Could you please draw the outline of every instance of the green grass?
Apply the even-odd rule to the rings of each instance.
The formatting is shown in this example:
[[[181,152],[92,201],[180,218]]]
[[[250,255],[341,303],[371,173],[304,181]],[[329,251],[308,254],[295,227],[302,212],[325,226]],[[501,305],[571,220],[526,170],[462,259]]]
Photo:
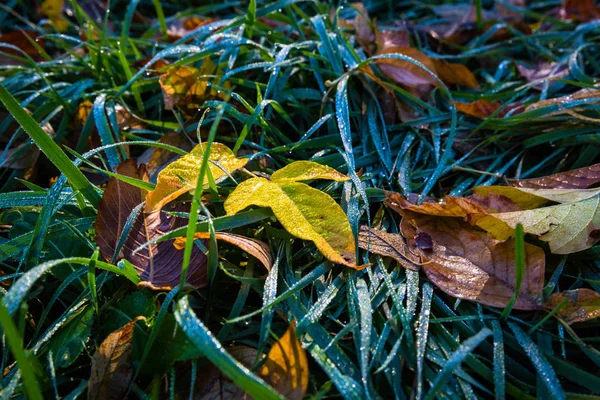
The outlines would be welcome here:
[[[416,46],[426,53],[467,65],[480,81],[481,90],[440,86],[421,99],[395,85],[396,98],[411,105],[418,117],[410,122],[384,121],[379,87],[358,70],[369,61],[341,20],[355,16],[350,6],[322,1],[264,1],[199,2],[143,0],[136,2],[113,2],[111,11],[95,18],[87,8],[70,1],[69,29],[61,35],[40,23],[37,11],[26,2],[8,1],[0,10],[0,33],[26,28],[38,33],[47,56],[35,61],[26,55],[10,56],[19,62],[0,66],[0,143],[12,147],[23,144],[22,157],[37,145],[43,152],[31,169],[0,168],[0,275],[2,342],[0,398],[22,398],[85,397],[92,355],[108,334],[141,314],[147,325],[137,323],[132,359],[136,377],[130,388],[129,398],[187,397],[192,373],[210,361],[256,398],[277,398],[277,394],[222,350],[240,344],[266,351],[293,319],[311,363],[307,398],[565,398],[593,398],[600,395],[599,320],[568,326],[542,312],[497,309],[448,297],[425,280],[425,275],[401,269],[393,260],[359,254],[369,267],[359,272],[330,264],[311,243],[291,238],[266,210],[253,210],[225,217],[222,201],[247,174],[242,173],[216,186],[219,194],[203,205],[196,202],[188,216],[190,224],[168,234],[164,238],[191,236],[195,230],[228,230],[267,242],[277,263],[267,275],[254,259],[229,246],[219,244],[219,258],[211,257],[211,285],[197,291],[154,292],[134,286],[140,280],[130,264],[97,260],[93,226],[103,185],[118,163],[128,157],[139,157],[149,148],[170,146],[159,141],[168,131],[186,132],[192,140],[216,141],[253,154],[247,170],[267,174],[296,160],[311,160],[334,167],[353,178],[347,183],[313,183],[339,201],[355,229],[366,223],[397,232],[399,217],[382,205],[384,190],[435,196],[468,194],[473,186],[502,184],[502,178],[527,178],[599,163],[598,100],[577,100],[501,118],[475,119],[456,112],[452,102],[484,99],[527,104],[563,96],[594,85],[600,72],[598,23],[564,22],[546,14],[560,2],[533,2],[522,12],[530,25],[542,21],[543,28],[494,41],[490,33],[475,36],[464,45],[438,46],[425,35],[428,28],[439,22],[435,2],[373,0],[364,3],[380,27],[394,27],[394,20],[407,20]],[[176,65],[198,66],[208,56],[224,73],[213,85],[230,95],[228,100],[209,99],[193,118],[165,108],[154,64],[162,58]],[[545,295],[572,288],[590,287],[600,292],[599,247],[568,258],[547,255]],[[547,60],[570,66],[570,74],[560,81],[537,89],[520,76],[512,60],[529,64]],[[195,14],[215,20],[173,43],[162,40],[170,23]],[[85,99],[93,104],[86,124],[74,123],[78,105]],[[120,107],[133,114],[140,127],[118,128]],[[482,18],[491,2],[477,0],[476,30],[487,25]],[[48,123],[54,128],[53,140],[40,128]],[[555,111],[570,108],[587,119]],[[11,46],[0,44],[0,52],[7,53]]]

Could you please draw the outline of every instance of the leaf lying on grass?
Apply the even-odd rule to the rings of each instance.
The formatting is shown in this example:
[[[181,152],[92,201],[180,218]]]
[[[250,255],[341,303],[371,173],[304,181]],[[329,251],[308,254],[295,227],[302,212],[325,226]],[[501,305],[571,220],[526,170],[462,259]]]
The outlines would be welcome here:
[[[274,179],[270,180],[260,177],[252,178],[241,183],[227,198],[224,205],[227,214],[232,215],[250,206],[269,207],[286,230],[291,234],[301,239],[313,241],[321,253],[328,259],[333,262],[356,268],[354,237],[347,217],[339,205],[327,194],[295,180],[322,179],[346,180],[350,179],[331,172],[323,175],[323,166],[313,162],[303,162],[307,169],[302,173],[298,173],[297,167],[293,163],[283,169],[282,172],[273,174]]]
[[[359,234],[359,247],[379,255],[393,258],[405,268],[417,271],[420,260],[409,251],[406,242],[402,236],[375,229],[370,229],[365,226],[361,226]]]
[[[107,336],[98,348],[92,358],[92,367],[90,379],[88,385],[88,399],[92,400],[124,398],[127,393],[130,382],[133,377],[134,370],[131,364],[130,358],[133,346],[133,339],[136,322],[145,317],[138,317]]]
[[[188,192],[194,193],[195,187],[205,151],[203,145],[197,145],[190,153],[182,157],[170,164],[158,174],[156,188],[147,195],[145,208],[146,212],[151,213],[159,211],[165,204]],[[211,145],[209,157],[210,162],[208,166],[213,179],[217,182],[236,170],[243,167],[247,163],[247,159],[243,158],[237,158],[233,152],[226,146],[216,142]],[[208,185],[208,177],[205,176],[204,185]]]
[[[243,236],[225,232],[216,232],[215,235],[216,239],[232,244],[238,247],[242,250],[255,257],[259,260],[268,271],[270,271],[273,264],[273,260],[271,255],[270,248],[267,244],[259,240]],[[183,250],[185,247],[186,237],[180,237],[182,238],[177,238],[173,244],[177,250]],[[193,238],[200,239],[210,239],[210,232],[196,232]]]
[[[538,178],[534,178],[517,180],[508,180],[509,184],[514,187],[536,189],[584,189],[600,182],[600,163],[585,167]]]
[[[544,307],[550,311],[559,305],[564,301],[566,302],[557,313],[558,316],[570,324],[577,322],[581,322],[600,317],[600,294],[590,289],[577,289],[556,293],[550,296],[544,304]]]
[[[173,246],[173,239],[151,244],[135,253],[133,252],[140,246],[159,237],[167,231],[186,225],[187,220],[170,215],[163,211],[145,213],[140,210],[132,225],[131,229],[123,241],[121,237],[130,216],[134,209],[141,204],[146,195],[146,191],[113,177],[109,180],[98,209],[98,216],[95,224],[97,244],[103,257],[108,261],[112,261],[116,250],[122,245],[114,260],[125,259],[133,264],[142,279],[141,286],[169,290],[179,284],[183,254]],[[187,283],[196,288],[207,285],[206,256],[199,248],[194,247],[187,275]],[[135,160],[130,159],[120,164],[116,172],[127,177],[144,179],[145,167],[138,168]],[[185,207],[179,204],[171,211],[184,211]]]

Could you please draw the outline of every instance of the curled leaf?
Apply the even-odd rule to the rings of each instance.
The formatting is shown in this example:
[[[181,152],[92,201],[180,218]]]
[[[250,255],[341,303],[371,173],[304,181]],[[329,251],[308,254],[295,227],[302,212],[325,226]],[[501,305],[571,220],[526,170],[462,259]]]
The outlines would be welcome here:
[[[295,322],[292,322],[285,333],[273,346],[269,352],[265,361],[259,372],[262,377],[287,399],[292,400],[302,400],[307,390],[309,373],[307,356],[296,335]]]
[[[146,196],[146,212],[156,212],[162,208],[165,204],[188,192],[193,192],[195,188],[205,152],[203,145],[197,145],[190,153],[182,157],[170,164],[158,174],[156,188]],[[218,181],[224,178],[230,173],[242,167],[247,163],[247,159],[243,158],[237,158],[233,152],[226,146],[216,142],[211,145],[209,157],[209,170],[214,180]],[[208,186],[208,177],[205,175],[203,185]]]
[[[509,180],[508,183],[512,186],[521,188],[540,189],[584,189],[600,182],[600,163],[590,166],[542,177],[518,180]]]
[[[269,246],[265,243],[259,240],[235,234],[224,232],[216,232],[215,235],[216,239],[232,244],[238,247],[242,250],[258,259],[269,272],[273,264],[273,260],[271,254]],[[182,250],[185,248],[186,238],[182,237],[183,238],[177,238],[173,244],[178,250]],[[210,232],[196,232],[193,236],[197,239],[210,239]]]
[[[88,383],[88,399],[92,400],[124,398],[128,390],[129,385],[134,373],[130,358],[133,346],[133,339],[136,321],[145,317],[138,317],[117,330],[108,335],[98,348],[92,358],[92,367],[90,379]]]
[[[373,253],[386,257],[390,257],[396,260],[399,264],[408,269],[418,271],[419,258],[411,253],[405,241],[401,235],[390,233],[376,229],[370,229],[365,226],[361,226],[359,234],[359,247]]]
[[[421,256],[421,266],[430,280],[440,289],[451,296],[471,300],[494,307],[505,307],[510,301],[516,289],[516,277],[515,244],[514,239],[503,241],[495,240],[482,231],[457,218],[442,218],[404,211],[401,227],[402,234],[406,239],[412,252]],[[525,243],[526,268],[514,309],[533,310],[541,308],[541,298],[544,280],[545,254],[539,247]],[[419,244],[419,236],[424,236],[431,245],[425,246]]]
[[[133,210],[143,202],[146,191],[113,177],[108,182],[98,209],[98,216],[95,223],[96,239],[101,254],[108,262],[124,259],[132,263],[142,280],[140,285],[154,289],[169,290],[180,283],[183,253],[173,248],[173,239],[149,245],[135,252],[139,247],[171,230],[187,224],[187,219],[178,218],[163,211],[145,213],[140,210],[118,252],[115,257],[115,252],[121,243],[121,236]],[[197,288],[207,286],[206,257],[199,248],[194,247],[188,271],[187,282],[190,286]],[[120,164],[115,171],[121,175],[138,179],[145,177],[145,167],[138,168],[135,160],[130,159]],[[185,211],[185,205],[172,206],[172,211]]]
[[[557,293],[550,296],[544,304],[544,307],[550,311],[559,305],[564,301],[566,302],[557,313],[558,316],[570,324],[577,322],[581,322],[600,317],[600,294],[590,289],[580,288],[581,289],[570,290]]]
[[[250,206],[269,207],[286,230],[291,234],[301,239],[313,241],[321,253],[328,259],[333,262],[356,268],[354,237],[347,217],[339,205],[328,195],[303,183],[284,180],[273,182],[259,176],[242,182],[229,196],[223,204],[228,215],[233,215]]]

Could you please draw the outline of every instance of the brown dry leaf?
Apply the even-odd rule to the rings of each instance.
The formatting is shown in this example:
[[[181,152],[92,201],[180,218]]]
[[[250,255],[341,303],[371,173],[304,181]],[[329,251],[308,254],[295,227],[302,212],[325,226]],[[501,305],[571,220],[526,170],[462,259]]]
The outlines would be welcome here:
[[[487,118],[497,111],[501,107],[500,103],[496,101],[492,102],[487,100],[478,100],[474,102],[468,103],[455,102],[455,106],[457,110],[473,117],[483,119]],[[496,117],[500,117],[499,113]]]
[[[457,63],[450,63],[441,59],[433,59],[435,70],[442,81],[447,84],[453,84],[465,86],[472,88],[479,88],[479,85],[473,73],[465,65]]]
[[[401,230],[409,245],[410,250],[421,257],[422,267],[429,279],[440,289],[451,296],[474,301],[494,307],[505,307],[511,299],[516,289],[515,244],[514,239],[503,241],[495,240],[479,229],[475,228],[458,218],[443,218],[403,211]],[[536,246],[525,243],[526,267],[524,276],[514,308],[524,310],[535,310],[541,308],[541,300],[544,281],[545,256],[543,250]],[[419,240],[431,243],[430,249],[418,243]]]
[[[376,37],[367,11],[362,3],[354,3],[350,5],[357,10],[357,14],[353,22],[356,38],[358,42],[369,55],[373,54],[375,50],[375,45],[374,45]]]
[[[424,69],[409,61],[393,58],[376,59],[375,62],[383,74],[397,83],[413,88],[422,87],[427,87],[439,85],[439,83],[435,77]],[[381,54],[389,54],[396,53],[407,56],[423,64],[427,69],[435,74],[436,70],[433,60],[419,50],[405,46],[398,46],[385,49]]]
[[[238,247],[242,250],[258,259],[269,272],[273,264],[273,260],[271,254],[269,246],[265,243],[259,240],[235,234],[224,232],[216,232],[215,235],[216,239],[232,244]],[[185,249],[186,237],[180,237],[182,238],[177,238],[173,244],[177,250],[181,250]],[[210,232],[196,232],[193,238],[200,239],[210,239]]]
[[[295,327],[295,322],[292,322],[286,332],[272,347],[264,363],[258,374],[269,383],[280,393],[289,400],[302,400],[307,391],[309,373],[307,356],[297,337]]]
[[[584,189],[600,182],[600,163],[590,166],[542,177],[518,180],[508,180],[509,184],[514,187],[537,189]]]
[[[574,20],[584,22],[589,22],[600,18],[600,8],[596,5],[595,0],[563,0],[562,6],[559,12],[560,18]]]
[[[147,246],[135,253],[137,248],[171,230],[188,224],[186,218],[178,218],[163,211],[148,213],[140,211],[116,259],[126,259],[133,265],[142,279],[141,286],[157,290],[168,290],[180,284],[183,252],[178,251],[173,245],[174,240],[167,240]],[[126,222],[133,209],[145,200],[146,191],[114,178],[110,178],[108,182],[98,209],[98,216],[95,224],[97,244],[103,257],[110,262],[116,249]],[[187,275],[187,284],[195,288],[207,286],[206,255],[198,248],[194,247]],[[146,174],[144,167],[138,168],[135,160],[130,159],[120,164],[117,168],[116,173],[132,178],[143,179]],[[180,205],[172,207],[171,211],[186,211],[190,208]]]
[[[590,289],[581,288],[581,289],[570,290],[553,294],[547,300],[544,304],[544,308],[550,311],[566,300],[566,304],[558,311],[557,315],[568,323],[582,322],[599,317],[600,317],[600,294]]]
[[[539,63],[533,67],[529,68],[521,64],[517,64],[517,68],[521,76],[525,78],[528,82],[532,82],[549,79],[549,80],[560,79],[568,75],[569,73],[569,69],[567,65],[563,64],[558,65],[555,61],[551,63]],[[544,86],[544,82],[541,82],[533,87],[538,90],[542,90]],[[551,86],[554,82],[550,82]]]
[[[180,107],[185,111],[195,112],[202,104],[206,100],[210,98],[216,98],[225,99],[227,95],[208,84],[209,81],[216,84],[219,84],[219,78],[222,73],[213,63],[208,57],[204,59],[200,69],[188,66],[178,66],[169,68],[166,72],[161,75],[159,81],[163,94],[166,109],[174,109],[176,105]],[[223,85],[224,89],[229,89],[230,84],[226,81]]]
[[[92,358],[91,367],[91,375],[88,384],[88,399],[92,400],[113,399],[120,399],[125,397],[134,372],[130,358],[133,346],[133,339],[136,322],[145,317],[138,317],[119,329],[113,332],[107,336],[98,348]]]
[[[563,96],[541,101],[531,104],[525,108],[525,111],[535,110],[540,108],[555,105],[559,105],[578,100],[590,100],[589,104],[597,104],[600,100],[600,90],[592,88],[583,88],[569,95]],[[576,107],[574,108],[562,108],[557,111],[544,115],[544,118],[557,115],[578,111],[583,109],[583,107]]]
[[[414,255],[410,252],[404,239],[401,235],[390,233],[376,229],[370,229],[366,226],[361,226],[359,234],[359,247],[375,254],[392,258],[405,268],[416,271],[418,270],[419,258]]]
[[[42,55],[39,53],[37,48],[33,45],[29,39],[35,41],[43,48],[45,41],[43,38],[38,38],[39,34],[33,31],[21,30],[16,31],[12,31],[0,34],[0,43],[6,43],[17,47],[32,58],[35,61],[39,61],[43,59]],[[18,57],[23,57],[23,55],[18,51],[6,47],[2,47],[1,52],[6,54],[0,55],[0,64],[5,65],[19,65],[22,63],[7,55],[8,54],[14,55]]]

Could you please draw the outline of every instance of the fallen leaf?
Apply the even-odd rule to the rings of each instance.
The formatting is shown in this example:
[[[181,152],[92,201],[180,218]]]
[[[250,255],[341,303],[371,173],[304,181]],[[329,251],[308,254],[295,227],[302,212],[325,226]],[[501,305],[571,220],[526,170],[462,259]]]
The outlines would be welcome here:
[[[442,59],[433,59],[433,61],[437,74],[442,81],[447,84],[453,84],[460,85],[472,88],[480,88],[476,78],[469,68],[462,64],[456,63],[450,63]]]
[[[402,235],[390,233],[376,229],[370,229],[366,226],[361,226],[359,234],[359,247],[372,253],[387,257],[391,257],[404,267],[411,270],[418,271],[419,258],[411,253]]]
[[[8,145],[12,145],[12,147],[0,149],[0,168],[23,169],[29,169],[33,167],[39,157],[40,151],[39,147],[30,141],[27,135],[21,135],[12,140],[12,138],[0,138],[0,143]],[[52,137],[56,134],[52,126],[49,122],[42,126],[42,130]],[[0,111],[0,120],[5,120],[10,116],[6,113]],[[30,111],[26,109],[27,114],[31,114]],[[12,130],[12,126],[9,125],[9,130]]]
[[[313,241],[321,253],[330,261],[355,268],[355,250],[354,237],[347,217],[339,205],[328,195],[303,183],[285,180],[271,181],[261,177],[255,177],[243,182],[229,195],[224,204],[225,210],[228,215],[233,215],[250,206],[269,207],[282,225],[289,233],[301,239]]]
[[[168,231],[186,225],[188,221],[184,218],[178,218],[163,211],[144,213],[141,209],[115,260],[125,259],[133,265],[142,279],[141,286],[157,290],[168,290],[180,284],[183,254],[173,246],[173,240],[167,240],[147,246],[135,253],[136,249],[146,243],[161,236]],[[98,216],[95,223],[96,239],[101,255],[111,263],[125,225],[131,213],[146,198],[146,191],[113,177],[108,182],[98,209]],[[207,286],[206,255],[198,248],[193,248],[187,276],[187,284],[195,288]],[[138,168],[135,160],[130,159],[120,164],[115,173],[129,177],[140,179],[145,176],[145,167]],[[186,211],[190,208],[180,205],[172,207],[172,211]]]
[[[590,166],[537,178],[524,179],[518,180],[507,180],[511,186],[522,188],[541,189],[584,189],[600,182],[600,163]]]
[[[401,233],[407,240],[410,250],[421,257],[421,267],[425,272],[430,281],[443,291],[451,296],[474,301],[494,307],[505,307],[510,301],[516,289],[515,243],[513,239],[501,241],[489,237],[485,232],[471,226],[458,218],[443,218],[406,211],[402,211]],[[536,246],[525,243],[526,264],[525,273],[514,308],[524,310],[535,310],[541,308],[541,301],[544,279],[545,256],[543,250]],[[430,249],[420,248],[416,242],[418,235],[426,234],[433,245]]]
[[[491,102],[487,100],[478,100],[474,102],[468,103],[455,102],[455,106],[457,110],[463,113],[476,118],[484,119],[489,117],[497,111],[501,107],[500,103],[495,101]],[[500,117],[500,115],[496,115],[496,117]]]
[[[91,365],[91,375],[88,384],[88,399],[92,400],[111,399],[119,399],[124,398],[128,390],[130,382],[133,377],[134,370],[131,364],[130,358],[133,346],[133,339],[136,321],[145,317],[138,317],[117,330],[108,335],[98,348],[92,358]]]
[[[0,43],[5,43],[15,46],[28,55],[35,61],[41,61],[43,58],[36,47],[33,45],[32,41],[37,42],[42,49],[46,40],[40,38],[38,33],[34,31],[22,30],[17,30],[0,34]],[[7,55],[8,54],[23,58],[23,55],[19,51],[6,47],[2,47],[1,52],[6,54],[0,55],[0,61],[2,65],[19,65],[23,63]]]
[[[176,19],[170,22],[167,27],[167,33],[169,42],[173,42],[186,36],[192,33],[197,29],[214,21],[213,19],[206,17],[196,16],[192,16],[184,19]]]
[[[563,19],[570,19],[583,22],[589,22],[600,18],[600,8],[596,5],[594,0],[563,0],[559,15]]]
[[[566,304],[557,312],[558,316],[569,324],[581,322],[600,317],[600,294],[590,289],[580,288],[581,289],[569,290],[557,293],[551,295],[544,304],[545,308],[550,311],[566,300]]]
[[[371,56],[375,50],[375,42],[376,36],[370,20],[367,11],[362,3],[354,3],[350,5],[358,12],[353,22],[353,24],[355,31],[356,39],[363,49]]]
[[[406,30],[381,30],[376,29],[376,37],[378,53],[381,53],[391,48],[399,46],[407,47],[410,46],[409,36]]]
[[[235,234],[224,232],[216,232],[215,235],[216,239],[232,244],[238,247],[242,250],[258,259],[269,272],[273,264],[273,260],[271,255],[270,248],[267,244],[259,240]],[[177,250],[181,250],[185,249],[186,237],[180,237],[182,238],[177,238],[173,244]],[[200,239],[210,239],[210,232],[196,232],[193,238]]]
[[[542,100],[529,105],[525,109],[526,112],[549,106],[557,105],[561,108],[558,110],[544,115],[544,118],[567,113],[570,111],[577,111],[584,108],[578,107],[566,109],[561,105],[578,100],[590,100],[585,104],[595,104],[600,102],[600,89],[585,88],[577,91],[571,94],[546,100]]]
[[[157,176],[166,166],[182,156],[169,150],[158,147],[151,147],[145,151],[142,155],[138,157],[138,163],[146,164],[146,168],[151,182],[156,182]],[[192,151],[193,147],[191,140],[186,135],[179,132],[168,132],[161,137],[158,141],[159,143],[173,146],[185,151],[188,152]]]
[[[309,373],[307,356],[297,337],[295,327],[295,322],[292,322],[285,333],[273,346],[269,352],[266,359],[259,372],[260,376],[269,383],[288,400],[302,400],[307,390]]]
[[[39,11],[41,15],[48,17],[48,18],[56,28],[60,32],[65,32],[68,26],[68,21],[64,17],[64,0],[44,0],[40,6]]]
[[[394,58],[381,58],[374,61],[384,75],[396,82],[405,86],[414,88],[425,85],[428,86],[432,85],[435,86],[440,84],[435,77],[424,69],[412,62],[405,60]],[[384,50],[381,54],[391,54],[395,53],[407,56],[423,64],[427,69],[435,74],[436,71],[434,62],[428,56],[416,49],[405,46],[396,46]]]
[[[205,152],[203,145],[197,145],[190,153],[182,157],[170,164],[158,174],[156,188],[147,195],[145,208],[148,213],[157,212],[167,203],[188,192],[194,192]],[[227,177],[227,175],[242,167],[247,163],[247,159],[243,158],[237,158],[233,152],[226,146],[216,142],[211,145],[208,168],[215,182],[217,182]],[[207,186],[209,181],[207,176],[204,177],[203,185]]]
[[[550,80],[561,79],[569,74],[569,69],[567,65],[563,64],[558,65],[555,61],[551,63],[540,63],[530,68],[518,63],[517,68],[521,76],[525,78],[529,82],[533,82],[543,80]],[[543,90],[544,82],[541,82],[532,87],[538,90]],[[550,82],[551,86],[554,82]]]
[[[272,174],[271,179],[272,181],[285,182],[308,181],[318,179],[325,179],[340,182],[349,181],[349,177],[328,166],[309,161],[295,161],[276,171]]]
[[[217,98],[226,99],[226,93],[217,90],[214,86],[210,86],[209,82],[217,84],[222,73],[212,62],[208,57],[204,59],[200,69],[188,66],[177,66],[169,68],[165,73],[161,75],[159,81],[163,94],[166,109],[173,109],[178,105],[185,111],[197,111],[204,101],[210,98]],[[226,80],[223,84],[224,89],[229,89],[229,84]]]

